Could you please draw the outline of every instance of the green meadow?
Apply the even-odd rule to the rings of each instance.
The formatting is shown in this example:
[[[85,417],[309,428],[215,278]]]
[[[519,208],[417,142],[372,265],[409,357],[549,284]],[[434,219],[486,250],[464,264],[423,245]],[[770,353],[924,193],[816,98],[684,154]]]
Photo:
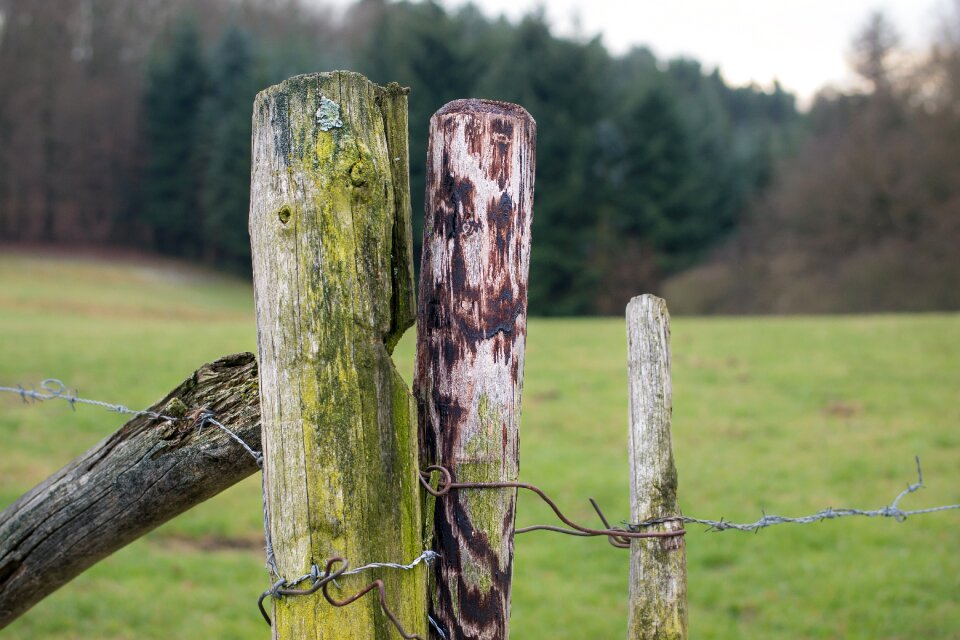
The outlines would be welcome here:
[[[803,516],[826,507],[879,508],[915,479],[914,455],[921,456],[927,488],[904,499],[906,509],[960,502],[960,315],[673,319],[674,443],[683,512],[696,517],[751,521],[766,513]],[[859,518],[770,528],[759,533],[710,532],[691,525],[687,537],[691,638],[960,638],[960,510],[895,520]],[[155,401],[202,363],[231,352],[257,349],[251,289],[245,282],[170,263],[29,257],[17,254],[0,256],[0,385],[31,384],[56,376],[86,396],[142,408]],[[269,633],[256,608],[257,595],[269,584],[263,565],[259,479],[251,478],[130,545],[57,591],[0,634],[11,639],[267,638]],[[623,320],[611,319],[530,320],[526,358],[521,441],[521,479],[542,486],[573,518],[597,523],[587,498],[593,495],[614,521],[628,516],[626,339]],[[602,539],[584,539],[534,531],[516,539],[512,639],[625,638],[628,556]],[[13,395],[0,397],[0,509],[120,425],[123,417],[94,408],[52,403],[24,405]],[[553,521],[547,509],[528,496],[521,496],[517,526]],[[394,356],[403,375],[412,376],[414,339],[410,330]]]

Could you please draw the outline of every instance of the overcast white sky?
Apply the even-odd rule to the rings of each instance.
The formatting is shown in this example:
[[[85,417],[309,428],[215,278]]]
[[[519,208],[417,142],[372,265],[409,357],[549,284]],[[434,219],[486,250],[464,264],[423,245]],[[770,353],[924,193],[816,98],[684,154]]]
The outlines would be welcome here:
[[[504,14],[514,19],[542,4],[557,34],[573,34],[578,15],[581,35],[601,34],[608,49],[619,54],[634,45],[647,45],[660,57],[687,55],[698,59],[710,67],[719,66],[726,79],[737,84],[755,82],[768,87],[775,78],[806,101],[821,87],[828,83],[843,86],[853,78],[845,61],[851,39],[874,9],[883,10],[899,28],[907,46],[919,46],[928,39],[951,0],[633,0],[475,0],[484,12],[492,16]],[[447,8],[463,5],[463,0],[440,0]]]

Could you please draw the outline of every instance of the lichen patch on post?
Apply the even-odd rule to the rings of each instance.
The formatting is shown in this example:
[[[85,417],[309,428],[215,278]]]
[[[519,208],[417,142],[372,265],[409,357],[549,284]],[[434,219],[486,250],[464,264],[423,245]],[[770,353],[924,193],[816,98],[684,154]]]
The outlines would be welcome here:
[[[326,97],[322,97],[318,108],[316,112],[316,118],[318,126],[321,131],[328,131],[333,128],[339,128],[343,126],[343,122],[340,117],[340,106],[335,102]]]

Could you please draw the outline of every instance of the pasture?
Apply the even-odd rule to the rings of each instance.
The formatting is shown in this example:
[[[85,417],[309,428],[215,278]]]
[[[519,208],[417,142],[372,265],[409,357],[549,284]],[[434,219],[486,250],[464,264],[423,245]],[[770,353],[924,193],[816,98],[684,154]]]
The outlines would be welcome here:
[[[904,499],[905,509],[960,502],[960,315],[928,315],[673,319],[674,443],[684,513],[698,517],[753,521],[762,512],[801,516],[828,507],[881,508],[915,478],[913,455],[921,456],[927,488]],[[687,536],[691,637],[705,638],[960,638],[960,511],[916,517],[906,521],[852,519],[801,526],[783,525],[754,535],[735,532],[707,533],[692,525]],[[245,282],[166,262],[117,261],[0,255],[0,384],[33,383],[56,376],[85,395],[140,408],[156,400],[202,363],[227,353],[257,349],[251,289]],[[268,585],[263,563],[259,478],[251,478],[127,547],[61,589],[8,628],[2,636],[17,639],[120,638],[266,638],[268,632],[256,608],[256,597]],[[626,344],[623,319],[530,320],[526,357],[521,444],[521,479],[541,486],[578,521],[596,521],[586,497],[594,496],[614,521],[628,514]],[[511,637],[521,640],[625,637],[627,554],[603,541],[536,532],[517,537]],[[123,417],[93,408],[54,404],[23,406],[15,396],[0,397],[0,509],[120,425]],[[545,507],[521,495],[517,526],[552,521]],[[409,331],[394,356],[402,375],[412,378],[414,335]]]

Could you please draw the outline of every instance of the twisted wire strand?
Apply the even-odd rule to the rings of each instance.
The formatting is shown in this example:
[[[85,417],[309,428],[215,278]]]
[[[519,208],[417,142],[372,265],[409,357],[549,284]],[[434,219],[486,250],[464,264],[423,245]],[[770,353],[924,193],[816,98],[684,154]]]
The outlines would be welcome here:
[[[430,563],[440,557],[436,551],[430,550],[424,550],[418,557],[406,564],[390,562],[372,562],[359,567],[339,572],[334,572],[336,578],[354,575],[373,569],[386,568],[401,570],[411,570],[423,562]],[[313,564],[310,571],[292,580],[282,580],[282,584],[278,587],[274,586],[267,593],[271,595],[290,595],[281,593],[280,590],[286,588],[292,588],[308,580],[317,581],[328,577],[318,564]]]
[[[72,391],[61,381],[55,378],[49,378],[41,381],[40,386],[43,391],[39,391],[32,387],[28,389],[20,385],[14,387],[6,386],[0,386],[0,392],[15,394],[21,397],[24,403],[28,403],[32,400],[37,401],[59,400],[67,402],[74,411],[77,404],[81,404],[101,407],[113,412],[135,416],[145,416],[155,419],[175,421],[179,419],[159,413],[147,410],[133,410],[121,404],[111,403],[98,400],[80,397],[76,389]]]
[[[219,421],[213,411],[205,410],[183,417],[176,417],[149,410],[134,410],[121,404],[81,397],[77,389],[72,390],[61,380],[54,378],[47,378],[40,383],[41,391],[34,388],[26,388],[21,385],[12,386],[0,386],[0,392],[18,395],[24,403],[57,400],[64,401],[75,411],[78,404],[100,407],[112,412],[137,417],[143,416],[153,419],[173,422],[194,421],[199,434],[205,425],[212,424],[245,449],[262,469],[263,455],[251,447],[236,433]]]
[[[339,607],[348,606],[374,589],[378,590],[379,602],[382,610],[403,638],[423,640],[419,635],[407,633],[395,614],[387,605],[384,582],[380,579],[374,580],[354,595],[342,600],[335,599],[328,591],[328,586],[331,582],[338,586],[337,578],[353,575],[374,569],[386,568],[410,571],[421,563],[429,563],[440,557],[438,553],[432,550],[425,550],[417,558],[406,564],[387,562],[372,562],[350,570],[347,560],[336,556],[328,560],[325,569],[321,570],[318,564],[312,564],[310,572],[290,581],[281,578],[261,594],[257,604],[262,616],[268,625],[273,625],[264,605],[265,598],[277,598],[285,596],[306,596],[321,591],[323,596],[332,606]],[[305,589],[295,589],[297,585],[308,580],[312,581],[311,586]],[[447,637],[431,617],[430,621],[435,627],[442,639]],[[335,565],[341,565],[339,569],[334,570]]]
[[[723,519],[717,520],[705,519],[686,516],[676,516],[651,519],[636,523],[625,523],[628,529],[637,530],[670,521],[680,521],[687,523],[706,525],[709,531],[717,531],[734,530],[746,532],[755,532],[768,527],[783,524],[810,524],[827,520],[858,516],[872,518],[876,517],[891,518],[898,522],[904,522],[908,517],[912,516],[960,509],[960,504],[947,505],[911,510],[900,509],[900,502],[904,497],[925,487],[920,460],[918,455],[915,459],[918,477],[917,482],[909,484],[904,490],[900,492],[890,504],[880,508],[869,510],[849,508],[827,508],[806,516],[788,517],[763,513],[761,518],[754,522],[746,523],[735,523]]]

